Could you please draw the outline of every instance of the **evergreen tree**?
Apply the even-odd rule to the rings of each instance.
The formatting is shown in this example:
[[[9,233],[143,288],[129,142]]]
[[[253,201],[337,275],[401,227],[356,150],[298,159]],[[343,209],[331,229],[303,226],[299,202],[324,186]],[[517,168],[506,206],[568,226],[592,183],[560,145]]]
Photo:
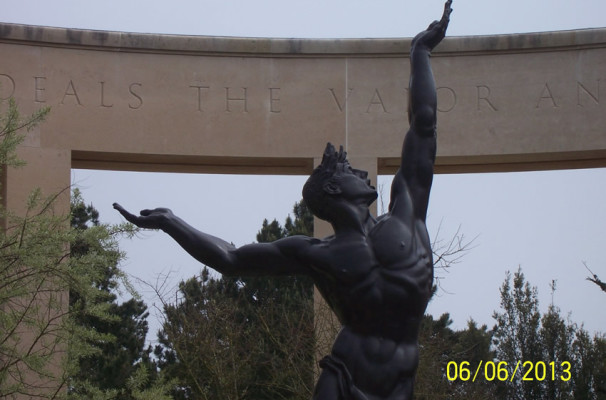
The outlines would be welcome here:
[[[174,379],[176,383],[172,394],[175,399],[234,399],[253,398],[248,396],[253,381],[251,375],[253,371],[252,359],[258,350],[254,338],[249,340],[251,327],[244,312],[238,308],[238,287],[229,281],[211,278],[208,270],[204,268],[200,277],[193,277],[179,284],[180,298],[177,303],[164,305],[165,320],[158,336],[159,344],[155,350],[159,367],[166,376]]]
[[[263,349],[260,353],[257,372],[255,378],[260,384],[256,386],[255,399],[299,399],[310,398],[313,387],[314,345],[313,282],[308,276],[287,276],[283,277],[238,277],[241,284],[240,297],[240,307],[250,310],[251,322],[254,326],[260,327],[259,335],[265,339],[258,342]],[[313,215],[302,200],[293,206],[294,220],[288,215],[283,227],[274,219],[269,225],[266,219],[256,238],[258,243],[269,242],[285,237],[297,235],[313,236]]]
[[[513,276],[513,287],[511,283],[511,275],[508,271],[507,277],[500,290],[502,312],[494,312],[493,317],[496,321],[494,332],[497,359],[512,363],[520,360],[535,363],[542,360],[542,352],[539,332],[540,322],[540,314],[538,306],[538,297],[536,287],[531,287],[526,280],[520,268]],[[521,374],[516,374],[513,381],[508,380],[505,385],[506,397],[515,400],[540,398],[542,394],[541,382],[537,380],[524,381]]]
[[[436,320],[430,315],[425,315],[422,322],[419,335],[420,358],[415,383],[415,397],[420,400],[442,399],[446,399],[451,395],[450,384],[446,377],[446,371],[448,363],[453,360],[453,355],[452,351],[455,344],[455,336],[454,331],[449,327],[452,323],[449,313],[444,313]]]
[[[179,284],[180,300],[175,304],[164,303],[165,321],[159,336],[160,345],[155,350],[161,370],[168,376],[177,380],[173,395],[179,399],[310,399],[313,385],[314,330],[313,325],[313,292],[311,280],[300,277],[260,278],[242,277],[223,277],[219,279],[211,277],[205,268],[200,275]],[[302,201],[294,206],[294,220],[288,217],[283,227],[275,220],[270,223],[265,219],[257,236],[259,242],[273,241],[292,234],[312,234],[313,218]]]
[[[495,357],[491,347],[492,332],[484,325],[478,328],[476,321],[470,320],[466,329],[458,331],[450,329],[452,322],[449,314],[445,313],[436,320],[430,315],[425,315],[422,323],[419,337],[420,353],[419,366],[415,383],[415,398],[421,400],[450,399],[448,400],[481,399],[493,397],[495,393],[494,383],[478,378],[475,382],[465,379],[460,379],[461,368],[474,368],[481,361],[491,360]]]
[[[560,316],[561,311],[552,301],[546,313],[541,317],[541,326],[539,332],[542,349],[542,359],[548,366],[550,362],[555,362],[554,366],[561,366],[563,362],[572,360],[572,346],[575,334],[576,328],[573,324],[569,323]],[[559,379],[547,379],[543,381],[544,383],[544,392],[549,399],[572,399],[572,392],[570,389],[570,384]],[[553,280],[551,285],[553,297],[556,288]]]
[[[95,235],[90,239],[89,233],[96,231],[104,232],[111,228],[99,223],[99,212],[91,205],[86,205],[77,188],[72,192],[71,207],[71,227],[77,234],[70,247],[71,251],[70,258],[75,262],[93,255],[97,261],[94,265],[94,269],[85,273],[90,285],[96,289],[96,297],[87,299],[75,287],[70,290],[70,310],[74,323],[84,328],[94,331],[96,335],[87,339],[90,352],[87,356],[79,358],[77,371],[71,375],[70,394],[73,397],[87,398],[98,392],[122,399],[133,399],[134,395],[128,383],[137,376],[141,367],[146,368],[148,374],[155,374],[155,367],[150,358],[151,348],[145,349],[145,342],[148,326],[146,319],[148,315],[147,308],[143,301],[136,299],[137,295],[128,284],[124,274],[119,267],[119,261],[122,256],[115,243],[109,243]],[[133,298],[119,304],[116,292],[121,282],[125,284]],[[137,388],[150,388],[151,382],[144,385],[138,384]],[[102,309],[103,313],[91,313],[89,309]]]
[[[596,334],[593,339],[593,357],[594,361],[593,368],[594,366],[593,381],[593,389],[597,400],[606,400],[606,335],[603,334],[599,335]]]
[[[571,369],[572,378],[570,382],[572,389],[574,399],[606,400],[606,336],[597,334],[592,338],[586,330],[580,328],[576,333],[571,352],[572,356],[570,361],[573,366]]]
[[[494,345],[497,360],[507,361],[510,365],[510,374],[514,373],[514,363],[520,362],[519,368],[513,380],[505,382],[504,391],[497,394],[497,398],[522,400],[547,399],[568,399],[601,400],[606,399],[606,373],[606,353],[604,349],[606,341],[603,335],[597,334],[593,338],[583,329],[563,318],[560,310],[553,302],[543,316],[538,310],[537,289],[526,282],[520,268],[514,275],[512,287],[509,272],[501,290],[501,311],[493,313],[497,323],[494,329]],[[555,292],[555,282],[552,282],[552,291]]]

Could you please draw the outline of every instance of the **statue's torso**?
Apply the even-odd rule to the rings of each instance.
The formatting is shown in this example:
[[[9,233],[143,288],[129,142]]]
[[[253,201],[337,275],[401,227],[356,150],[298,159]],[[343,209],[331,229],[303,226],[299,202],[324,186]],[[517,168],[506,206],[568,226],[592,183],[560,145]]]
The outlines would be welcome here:
[[[316,263],[317,286],[342,323],[361,333],[378,334],[395,338],[409,338],[407,326],[411,325],[416,339],[416,326],[422,317],[430,295],[433,276],[432,258],[425,225],[420,221],[407,224],[396,218],[388,217],[379,221],[366,236],[362,235],[340,239],[336,237],[327,240],[321,250],[320,262]]]
[[[420,221],[406,223],[399,219],[388,215],[374,226],[367,235],[339,240],[338,236],[325,242],[322,257],[325,261],[318,267],[317,285],[327,302],[337,315],[343,327],[334,344],[332,353],[346,365],[357,385],[372,392],[396,390],[403,381],[412,379],[418,360],[417,337],[419,328],[431,291],[433,272],[431,252],[424,223]]]

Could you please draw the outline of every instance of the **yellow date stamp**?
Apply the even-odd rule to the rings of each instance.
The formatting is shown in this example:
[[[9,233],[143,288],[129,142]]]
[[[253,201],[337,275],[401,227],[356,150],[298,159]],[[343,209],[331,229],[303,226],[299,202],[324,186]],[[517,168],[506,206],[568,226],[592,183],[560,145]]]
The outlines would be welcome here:
[[[478,379],[483,379],[487,381],[513,381],[516,376],[520,376],[523,381],[541,381],[550,380],[554,381],[559,380],[566,382],[571,379],[571,363],[568,361],[557,363],[553,361],[549,362],[539,361],[535,362],[518,360],[515,366],[505,361],[480,361],[476,367],[472,367],[470,362],[464,361],[460,362],[450,361],[447,365],[446,374],[449,381],[470,381],[474,382]]]

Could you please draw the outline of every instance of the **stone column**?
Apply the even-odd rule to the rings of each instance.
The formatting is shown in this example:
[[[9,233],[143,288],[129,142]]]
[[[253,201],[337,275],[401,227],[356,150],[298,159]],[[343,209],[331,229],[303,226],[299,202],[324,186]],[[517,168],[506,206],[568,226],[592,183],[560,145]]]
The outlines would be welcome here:
[[[41,354],[52,354],[49,362],[45,367],[47,374],[43,377],[31,371],[24,364],[18,367],[23,373],[21,378],[27,387],[28,394],[16,395],[16,399],[29,399],[31,394],[45,396],[65,389],[63,359],[66,353],[66,344],[62,338],[57,343],[53,326],[61,323],[60,319],[68,307],[68,293],[62,290],[54,290],[50,279],[43,287],[32,288],[31,298],[13,299],[9,307],[14,307],[18,313],[20,307],[39,307],[39,317],[35,317],[43,324],[49,323],[42,334],[34,327],[28,325],[18,326],[17,343],[19,353],[31,352]],[[28,164],[23,168],[4,168],[2,182],[3,202],[9,212],[18,216],[25,216],[27,209],[27,199],[36,188],[40,188],[44,196],[58,195],[53,202],[53,214],[61,216],[68,214],[70,205],[70,178],[71,156],[69,150],[61,150],[22,146],[18,151],[18,156]],[[5,229],[11,229],[10,220],[5,222]],[[33,210],[28,215],[32,215],[38,210]],[[70,223],[66,218],[65,223]]]
[[[21,168],[14,168],[8,167],[4,173],[3,191],[5,195],[3,201],[8,210],[19,215],[25,213],[28,196],[37,188],[41,189],[45,196],[62,192],[55,203],[55,213],[69,213],[71,161],[71,155],[69,150],[61,149],[49,149],[37,147],[29,147],[23,146],[18,151],[18,157],[26,162],[26,166]]]

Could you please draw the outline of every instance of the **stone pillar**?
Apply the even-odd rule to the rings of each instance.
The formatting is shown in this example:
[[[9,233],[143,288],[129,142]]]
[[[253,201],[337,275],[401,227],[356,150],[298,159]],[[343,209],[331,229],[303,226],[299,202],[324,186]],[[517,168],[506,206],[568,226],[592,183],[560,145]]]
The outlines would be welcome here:
[[[7,168],[4,174],[3,191],[5,195],[3,201],[9,211],[21,215],[26,211],[27,198],[36,188],[40,188],[44,194],[49,195],[62,192],[56,202],[55,213],[69,213],[71,161],[71,155],[69,150],[59,149],[49,149],[37,147],[28,147],[24,146],[18,149],[18,157],[26,162],[26,166],[19,168]]]
[[[42,334],[34,327],[28,325],[18,326],[15,345],[20,353],[51,354],[51,358],[45,368],[45,377],[33,372],[24,365],[18,366],[22,373],[20,378],[27,388],[27,394],[16,395],[15,399],[28,399],[38,395],[45,397],[50,394],[65,390],[63,358],[66,353],[66,344],[61,338],[57,343],[53,326],[58,324],[68,305],[68,293],[62,290],[53,290],[51,279],[47,282],[41,281],[44,286],[32,288],[32,298],[14,299],[8,307],[14,307],[18,313],[20,307],[39,307],[37,320],[44,324],[49,323]],[[18,156],[28,164],[23,168],[4,168],[2,187],[4,204],[10,213],[19,216],[25,216],[27,209],[27,199],[34,189],[40,188],[44,196],[59,195],[54,199],[52,213],[61,216],[69,214],[70,198],[70,178],[71,156],[69,151],[22,146],[18,151]],[[5,229],[10,229],[11,224],[8,220]]]

